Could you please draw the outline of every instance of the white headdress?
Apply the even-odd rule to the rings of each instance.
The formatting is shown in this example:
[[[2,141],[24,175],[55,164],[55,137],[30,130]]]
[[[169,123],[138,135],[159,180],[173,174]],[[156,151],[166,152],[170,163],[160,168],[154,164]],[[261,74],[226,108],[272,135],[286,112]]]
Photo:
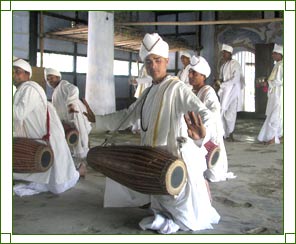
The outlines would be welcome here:
[[[180,57],[184,56],[190,59],[191,57],[191,55],[189,51],[181,51],[180,53]]]
[[[208,63],[205,58],[204,58],[200,56],[196,57],[197,56],[193,56],[191,59],[190,65],[190,69],[191,69],[197,72],[206,76],[206,78],[208,78],[211,72],[211,69]]]
[[[17,59],[17,60],[13,62],[13,66],[18,67],[19,67],[24,70],[28,72],[29,74],[30,72],[30,76],[29,78],[33,77],[32,76],[32,69],[30,64],[24,60],[22,59]]]
[[[283,55],[283,46],[276,44],[274,46],[273,52],[279,53],[279,54]]]
[[[160,56],[166,58],[168,58],[169,51],[169,47],[167,43],[156,33],[150,34],[147,33],[144,38],[141,44],[139,55],[142,61],[144,61],[147,56],[151,54],[159,55]]]
[[[44,70],[44,77],[48,85],[48,86],[53,88],[48,81],[47,76],[48,75],[54,75],[60,77],[61,80],[62,76],[60,72],[52,68],[47,68],[45,69]]]
[[[221,48],[222,52],[224,50],[231,53],[232,55],[233,49],[231,46],[224,44],[222,44],[222,50]]]
[[[62,76],[60,72],[59,71],[52,68],[46,68],[44,74],[45,72],[45,78],[47,81],[47,75],[54,75],[59,77],[62,78]]]

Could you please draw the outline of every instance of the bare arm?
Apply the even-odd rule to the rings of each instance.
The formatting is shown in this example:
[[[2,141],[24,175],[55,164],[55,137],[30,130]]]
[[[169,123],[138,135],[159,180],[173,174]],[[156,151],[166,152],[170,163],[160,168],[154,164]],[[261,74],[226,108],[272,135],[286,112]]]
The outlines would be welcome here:
[[[84,115],[88,118],[89,122],[95,123],[96,122],[95,115],[91,109],[87,101],[83,98],[82,99],[83,103],[86,107],[87,112],[83,112]]]

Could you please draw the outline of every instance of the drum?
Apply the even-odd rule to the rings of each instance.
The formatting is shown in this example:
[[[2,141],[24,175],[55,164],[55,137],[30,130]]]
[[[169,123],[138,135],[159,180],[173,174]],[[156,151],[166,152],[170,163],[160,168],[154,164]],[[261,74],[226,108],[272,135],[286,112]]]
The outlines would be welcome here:
[[[144,146],[119,145],[117,146],[98,146],[90,149],[87,156],[87,161],[89,166],[121,184],[131,189],[145,194],[162,195],[175,195],[179,194],[187,179],[187,172],[185,163],[183,161],[172,155],[163,149]]]
[[[207,167],[209,168],[209,169],[214,167],[214,166],[217,162],[219,159],[220,154],[220,150],[219,146],[215,144],[211,141],[206,142],[204,145],[208,152],[206,156]]]
[[[66,141],[67,141],[68,145],[73,147],[77,145],[78,143],[79,137],[79,133],[77,129],[76,128],[75,124],[71,122],[67,122],[63,121],[62,122],[64,128]]]
[[[31,173],[44,172],[48,170],[52,166],[54,157],[53,152],[50,146],[34,139],[15,137],[17,138],[13,138],[13,172],[18,173]]]

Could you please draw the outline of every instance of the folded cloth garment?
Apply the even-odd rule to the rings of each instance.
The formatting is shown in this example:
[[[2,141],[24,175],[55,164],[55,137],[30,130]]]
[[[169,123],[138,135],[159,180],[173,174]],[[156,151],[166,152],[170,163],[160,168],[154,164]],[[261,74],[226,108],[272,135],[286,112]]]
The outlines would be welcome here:
[[[33,183],[25,184],[18,184],[13,186],[13,188],[14,194],[15,194],[21,197],[24,196],[33,195],[38,194],[42,192],[47,192],[48,190],[48,189],[44,184],[40,184],[32,182]]]
[[[178,231],[180,227],[172,220],[165,217],[159,214],[155,214],[155,216],[150,216],[143,219],[141,221],[139,224],[142,229],[144,230],[149,229],[158,231],[158,233],[165,234],[170,234],[174,233]]]

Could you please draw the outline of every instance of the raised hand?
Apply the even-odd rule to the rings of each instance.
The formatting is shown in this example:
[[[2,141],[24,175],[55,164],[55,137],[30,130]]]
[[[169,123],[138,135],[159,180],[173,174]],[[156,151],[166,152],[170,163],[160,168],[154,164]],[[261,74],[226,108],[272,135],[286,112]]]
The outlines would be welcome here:
[[[96,122],[95,117],[95,115],[89,106],[88,102],[83,98],[82,97],[82,101],[86,107],[87,112],[83,112],[83,114],[87,117],[90,122],[94,123]]]
[[[190,111],[187,115],[186,113],[184,116],[185,121],[187,125],[187,130],[188,136],[194,140],[198,140],[204,138],[206,135],[206,129],[203,124],[203,123],[199,114],[196,115],[195,113]]]

